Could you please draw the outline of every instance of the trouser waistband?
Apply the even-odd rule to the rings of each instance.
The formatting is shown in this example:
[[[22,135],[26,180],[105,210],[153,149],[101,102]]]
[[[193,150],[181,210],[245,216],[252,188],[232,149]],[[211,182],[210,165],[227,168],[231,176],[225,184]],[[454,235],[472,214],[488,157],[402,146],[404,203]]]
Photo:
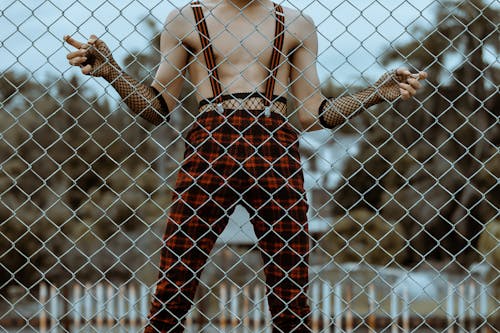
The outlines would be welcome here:
[[[285,97],[274,96],[272,101],[268,101],[270,105],[266,106],[266,99],[258,93],[240,93],[234,94],[222,95],[219,103],[208,100],[202,100],[199,105],[199,112],[212,111],[216,111],[222,114],[226,110],[236,110],[240,109],[249,110],[262,110],[267,117],[271,112],[275,112],[285,116],[287,112],[287,103]]]

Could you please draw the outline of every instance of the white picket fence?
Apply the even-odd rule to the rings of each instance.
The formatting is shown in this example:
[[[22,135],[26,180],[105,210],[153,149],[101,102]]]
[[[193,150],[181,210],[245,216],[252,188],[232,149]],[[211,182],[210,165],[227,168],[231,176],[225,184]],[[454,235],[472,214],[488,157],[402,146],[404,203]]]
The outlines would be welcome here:
[[[487,333],[492,332],[491,325],[487,322],[488,312],[487,290],[485,285],[474,283],[461,284],[457,286],[449,284],[445,307],[444,316],[428,317],[411,313],[407,289],[403,289],[401,296],[394,292],[390,293],[390,311],[383,316],[375,314],[380,307],[375,286],[370,284],[367,291],[368,313],[361,316],[352,309],[352,287],[347,284],[336,284],[332,286],[329,282],[312,282],[309,291],[313,331],[327,333],[353,332],[362,326],[372,332],[381,328],[391,328],[391,333],[406,332],[422,326],[430,327],[451,333],[474,331]],[[64,328],[72,332],[78,332],[86,327],[96,328],[98,332],[114,327],[128,327],[127,332],[139,332],[145,325],[150,303],[150,290],[143,285],[130,284],[125,286],[116,287],[110,284],[99,283],[93,286],[87,285],[83,288],[78,284],[71,286],[70,292],[63,295],[60,290],[43,282],[39,290],[39,301],[42,306],[39,315],[39,329],[40,333],[58,332],[58,328]],[[233,284],[223,283],[215,290],[215,295],[218,300],[218,315],[212,319],[211,325],[223,332],[227,330],[247,332],[271,332],[271,318],[264,292],[264,286],[247,286],[239,288]],[[198,332],[201,327],[208,323],[202,323],[196,308],[192,308],[186,319],[186,332]]]
[[[55,332],[57,328],[70,325],[75,332],[81,328],[90,325],[99,329],[119,325],[142,326],[146,324],[146,316],[149,305],[150,291],[144,285],[136,286],[135,284],[123,285],[117,288],[110,284],[99,283],[94,286],[88,284],[83,287],[78,283],[71,286],[71,294],[66,296],[62,294],[60,290],[51,285],[50,287],[45,283],[41,283],[39,291],[39,302],[42,306],[39,317],[39,332]],[[71,319],[62,320],[63,316],[69,312]]]

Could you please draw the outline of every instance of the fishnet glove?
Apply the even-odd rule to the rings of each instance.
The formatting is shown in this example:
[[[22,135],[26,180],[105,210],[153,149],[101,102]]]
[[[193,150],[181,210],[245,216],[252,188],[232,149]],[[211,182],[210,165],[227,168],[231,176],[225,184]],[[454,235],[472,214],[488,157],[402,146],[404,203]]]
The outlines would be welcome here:
[[[114,59],[109,48],[103,41],[92,36],[88,44],[82,45],[86,50],[87,61],[82,64],[82,70],[90,75],[98,77],[102,77],[112,84],[112,85],[132,111],[153,124],[158,125],[164,121],[169,119],[168,112],[168,108],[164,99],[160,92],[153,87],[138,82],[127,74],[121,71],[121,69]]]
[[[384,74],[380,79],[376,81],[373,87],[370,87],[351,95],[338,98],[328,98],[324,99],[320,106],[319,111],[320,123],[327,128],[332,128],[342,123],[346,120],[352,117],[360,111],[379,103],[385,100],[390,101],[396,100],[401,94],[399,82],[406,82],[406,76],[397,74],[396,70]]]

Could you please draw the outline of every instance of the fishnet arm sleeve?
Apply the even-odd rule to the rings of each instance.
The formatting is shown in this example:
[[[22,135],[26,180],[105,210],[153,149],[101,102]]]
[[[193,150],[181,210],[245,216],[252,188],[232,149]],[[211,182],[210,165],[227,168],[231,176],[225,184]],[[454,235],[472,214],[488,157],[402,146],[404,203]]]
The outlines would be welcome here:
[[[120,67],[114,59],[107,45],[102,40],[97,39],[94,45],[88,46],[87,53],[87,62],[82,66],[91,65],[93,70],[88,74],[98,77],[102,77],[112,85],[122,98],[123,100],[132,111],[153,124],[158,125],[165,121],[169,121],[169,112],[168,107],[161,93],[153,87],[141,83],[122,71]]]
[[[339,125],[356,114],[360,111],[378,103],[381,102],[381,98],[376,93],[374,88],[368,88],[355,94],[338,98],[325,98],[321,104],[319,110],[319,118],[321,125],[327,128],[332,128]]]
[[[153,124],[158,125],[169,120],[169,111],[166,103],[161,93],[156,88],[137,82],[134,78],[123,72],[116,72],[107,76],[102,76],[112,85],[122,98],[123,100],[132,111]]]
[[[401,95],[397,83],[400,79],[395,75],[395,71],[384,74],[375,84],[374,87],[370,87],[351,95],[338,98],[325,98],[322,102],[319,108],[319,120],[322,126],[328,128],[332,128],[339,125],[348,119],[354,116],[363,110],[380,103],[385,100],[392,101],[396,99]]]

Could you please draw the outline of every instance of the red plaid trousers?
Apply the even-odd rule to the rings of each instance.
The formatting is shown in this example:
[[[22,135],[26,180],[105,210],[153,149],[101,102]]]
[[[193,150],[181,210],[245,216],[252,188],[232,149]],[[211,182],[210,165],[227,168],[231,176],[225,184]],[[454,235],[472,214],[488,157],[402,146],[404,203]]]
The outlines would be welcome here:
[[[225,109],[224,114],[214,111],[202,112],[187,135],[184,161],[178,176],[173,197],[174,202],[169,213],[161,252],[159,280],[153,298],[148,318],[150,322],[144,332],[183,332],[184,318],[192,305],[199,277],[217,238],[225,228],[230,214],[237,204],[243,204],[249,212],[263,258],[267,289],[267,298],[273,321],[273,332],[308,332],[309,310],[307,298],[309,239],[307,221],[307,210],[299,152],[297,132],[280,113],[273,112],[266,118],[261,110],[237,110]]]

